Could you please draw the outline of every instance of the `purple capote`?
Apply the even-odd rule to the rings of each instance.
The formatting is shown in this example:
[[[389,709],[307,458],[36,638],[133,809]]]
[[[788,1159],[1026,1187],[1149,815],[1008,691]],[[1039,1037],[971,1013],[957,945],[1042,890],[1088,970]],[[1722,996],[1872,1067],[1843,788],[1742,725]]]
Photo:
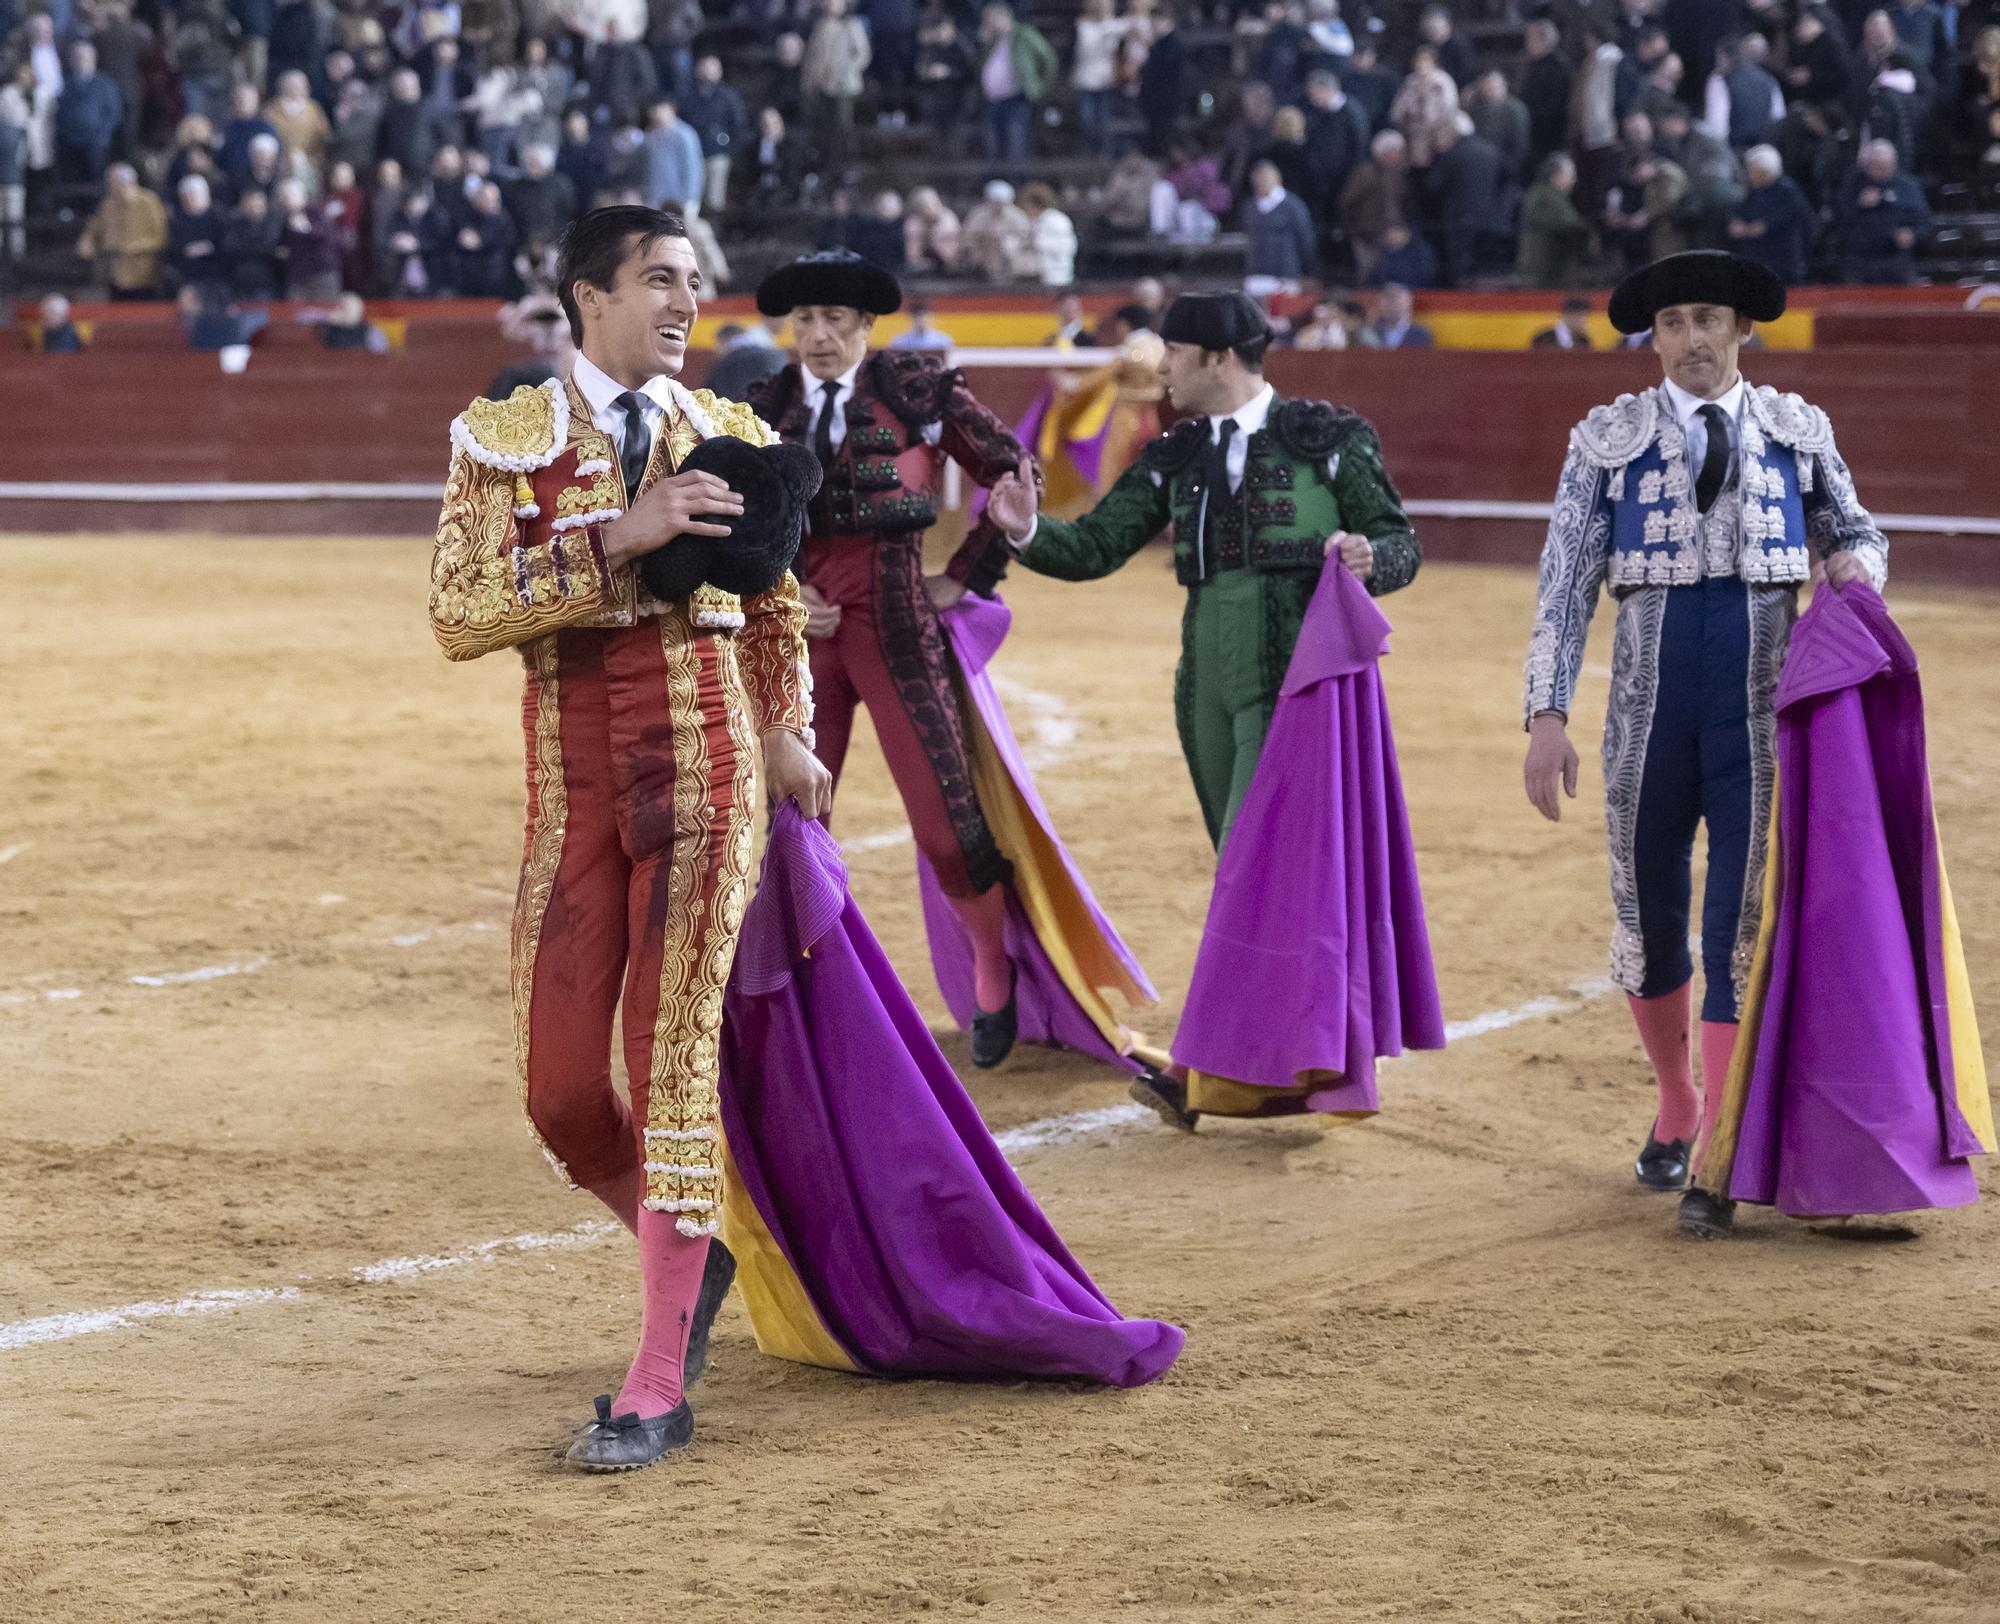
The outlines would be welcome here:
[[[986,667],[1010,630],[1011,613],[1001,599],[969,594],[939,617],[977,723],[989,736],[1025,807],[1042,830],[1088,912],[1093,926],[1149,1001],[1158,997],[1138,962],[1096,902],[1081,873],[1061,843],[1024,760]],[[1111,1043],[1078,1003],[1038,938],[1011,885],[1006,900],[1005,946],[1017,972],[1018,1037],[1024,1041],[1065,1047],[1137,1073],[1144,1063]],[[977,1011],[971,942],[965,927],[943,893],[928,862],[919,854],[917,861],[926,930],[937,982],[956,1024],[968,1030]]]
[[[1411,1049],[1442,1049],[1445,1036],[1408,821],[1378,662],[1388,649],[1389,623],[1350,572],[1336,564],[1325,569],[1302,626],[1253,778],[1219,861],[1215,887],[1173,1053],[1175,1062],[1216,1077],[1267,1088],[1296,1089],[1314,1074],[1333,1076],[1307,1094],[1272,1098],[1267,1110],[1360,1113],[1376,1111],[1375,1061]]]
[[[1968,1158],[1984,1149],[1959,1108],[1946,991],[1941,869],[1927,762],[1921,689],[1915,654],[1872,588],[1820,588],[1796,626],[1776,696],[1779,769],[1778,910],[1770,929],[1770,977],[1756,1031],[1742,1034],[1755,1048],[1728,1195],[1804,1217],[1879,1213],[1966,1204],[1978,1197]]]
[[[1179,1327],[1121,1317],[1075,1261],[1004,1158],[846,890],[846,873],[833,838],[788,802],[776,814],[759,890],[747,910],[726,1001],[721,1060],[723,1129],[742,1185],[800,1281],[821,1322],[861,1369],[878,1374],[1088,1378],[1123,1387],[1152,1381],[1173,1364],[1184,1341]]]

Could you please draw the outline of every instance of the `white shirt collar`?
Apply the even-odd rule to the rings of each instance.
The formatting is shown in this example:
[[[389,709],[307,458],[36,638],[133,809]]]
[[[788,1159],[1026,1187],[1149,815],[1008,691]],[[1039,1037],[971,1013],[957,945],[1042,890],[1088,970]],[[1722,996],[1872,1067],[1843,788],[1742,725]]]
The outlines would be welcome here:
[[[854,391],[862,362],[858,362],[832,381],[836,386],[836,402],[843,401]],[[826,381],[815,377],[811,379],[811,397],[816,401],[823,401]]]
[[[571,375],[572,380],[590,407],[593,421],[603,428],[606,416],[614,417],[622,426],[624,409],[617,404],[618,397],[626,392],[624,387],[606,373],[585,354],[578,352]],[[661,374],[648,379],[638,390],[643,399],[650,402],[663,414],[675,408],[679,401],[679,392],[672,380]]]
[[[1739,370],[1738,378],[1729,390],[1712,402],[1706,401],[1683,388],[1670,378],[1663,379],[1662,390],[1674,412],[1676,421],[1684,430],[1693,423],[1701,407],[1710,404],[1718,405],[1727,417],[1740,420],[1742,414],[1746,383]]]
[[[1286,189],[1281,184],[1268,194],[1255,200],[1255,205],[1259,212],[1268,214],[1281,204],[1288,194]]]
[[[1245,443],[1249,436],[1263,428],[1275,399],[1275,387],[1267,383],[1262,390],[1236,412],[1228,414],[1211,414],[1209,419],[1212,444],[1219,436],[1221,423],[1226,415],[1238,424],[1237,444]]]

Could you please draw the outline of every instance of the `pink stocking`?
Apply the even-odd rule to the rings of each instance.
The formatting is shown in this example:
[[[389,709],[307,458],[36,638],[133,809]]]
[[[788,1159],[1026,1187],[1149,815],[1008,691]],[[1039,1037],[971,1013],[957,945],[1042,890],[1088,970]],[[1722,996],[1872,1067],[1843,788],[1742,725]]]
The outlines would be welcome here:
[[[681,1402],[684,1356],[709,1245],[707,1237],[692,1239],[679,1232],[675,1215],[642,1208],[637,1211],[636,1234],[641,1263],[644,1303],[639,1348],[613,1406],[613,1415],[636,1413],[644,1419],[668,1413]]]
[[[1663,1141],[1692,1138],[1699,1127],[1701,1100],[1693,1080],[1690,1035],[1691,991],[1688,984],[1672,992],[1654,998],[1628,997],[1628,1001],[1658,1083],[1659,1109],[1653,1136]]]
[[[626,1168],[594,1183],[584,1183],[583,1187],[599,1198],[627,1229],[636,1235],[644,1173],[637,1158]]]
[[[978,896],[949,898],[971,936],[974,956],[975,999],[979,1011],[995,1014],[1006,1007],[1012,992],[1012,972],[1004,941],[1006,890],[997,883]]]
[[[1739,1029],[1737,1022],[1702,1022],[1701,1039],[1703,1082],[1703,1111],[1702,1142],[1704,1146],[1720,1114],[1722,1097]]]

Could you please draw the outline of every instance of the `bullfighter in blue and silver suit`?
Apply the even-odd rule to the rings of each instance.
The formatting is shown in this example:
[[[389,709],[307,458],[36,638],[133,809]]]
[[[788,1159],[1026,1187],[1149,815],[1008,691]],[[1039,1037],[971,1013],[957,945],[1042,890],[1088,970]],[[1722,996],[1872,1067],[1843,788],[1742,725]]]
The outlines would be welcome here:
[[[1634,273],[1613,292],[1609,316],[1623,333],[1650,333],[1666,374],[1661,386],[1596,409],[1573,430],[1542,557],[1538,608],[1527,661],[1525,707],[1531,741],[1524,777],[1530,800],[1552,820],[1561,814],[1557,784],[1574,796],[1578,761],[1565,729],[1599,588],[1607,582],[1618,606],[1603,754],[1614,924],[1611,973],[1628,997],[1659,1084],[1660,1110],[1635,1169],[1642,1186],[1681,1189],[1703,1125],[1712,1120],[1736,1032],[1738,1004],[1758,930],[1775,768],[1774,694],[1797,610],[1797,588],[1811,580],[1885,582],[1888,544],[1859,499],[1825,413],[1797,396],[1747,383],[1736,361],[1753,323],[1782,315],[1786,290],[1768,271],[1730,253],[1698,252],[1672,256]],[[1708,825],[1708,868],[1700,934],[1704,975],[1701,1044],[1707,1109],[1694,1084],[1691,1044],[1691,856],[1698,823]]]

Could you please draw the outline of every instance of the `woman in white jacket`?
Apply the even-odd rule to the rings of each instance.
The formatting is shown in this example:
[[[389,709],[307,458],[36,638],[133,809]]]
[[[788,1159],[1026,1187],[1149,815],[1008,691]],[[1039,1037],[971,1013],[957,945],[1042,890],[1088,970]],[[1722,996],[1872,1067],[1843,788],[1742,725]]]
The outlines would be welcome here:
[[[1119,49],[1138,19],[1115,16],[1113,0],[1086,0],[1076,25],[1072,82],[1077,93],[1079,122],[1087,152],[1096,157],[1110,157],[1112,148],[1111,122],[1116,90]]]

